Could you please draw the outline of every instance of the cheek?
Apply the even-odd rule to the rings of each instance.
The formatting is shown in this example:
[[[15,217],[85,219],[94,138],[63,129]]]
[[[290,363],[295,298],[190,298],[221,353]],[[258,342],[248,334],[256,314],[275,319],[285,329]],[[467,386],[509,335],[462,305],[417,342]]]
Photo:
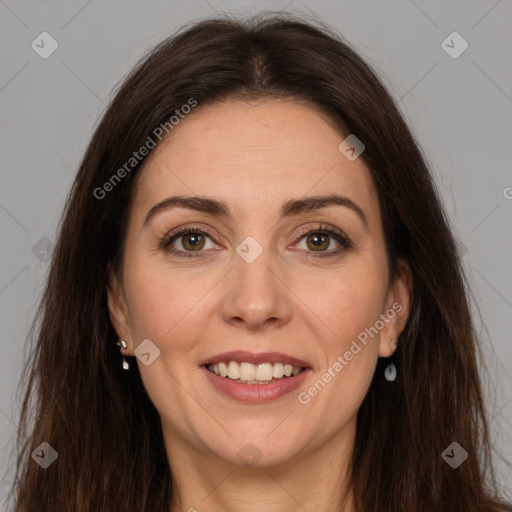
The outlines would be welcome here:
[[[211,313],[205,293],[215,284],[213,277],[203,272],[193,279],[188,271],[170,270],[154,264],[147,258],[140,257],[128,262],[126,268],[128,299],[131,329],[135,347],[144,339],[149,339],[160,349],[160,356],[151,364],[147,366],[136,360],[145,389],[162,417],[184,420],[188,429],[193,431],[193,422],[182,412],[190,408],[190,395],[186,392],[182,392],[183,383],[193,380],[189,369],[195,365],[197,356],[196,348],[204,339],[204,326]]]
[[[190,343],[198,337],[195,328],[199,326],[198,322],[190,321],[208,313],[204,312],[209,302],[204,299],[205,292],[215,284],[206,272],[202,272],[195,277],[191,277],[190,272],[175,270],[171,273],[160,265],[155,265],[142,258],[134,259],[126,269],[127,283],[127,290],[130,290],[128,302],[132,332],[135,344],[148,337],[158,345],[163,352],[169,345],[168,341],[172,339],[172,349],[179,351],[188,347]]]
[[[380,260],[369,262],[360,261],[361,265],[354,265],[349,272],[340,274],[339,278],[329,286],[328,301],[330,305],[330,313],[326,320],[337,336],[330,336],[326,349],[328,362],[326,368],[328,375],[322,374],[321,381],[329,381],[330,390],[323,398],[327,417],[332,416],[333,421],[339,421],[338,415],[342,410],[348,417],[357,411],[369,387],[374,374],[378,356],[381,323],[380,316],[384,311],[388,282],[386,265],[382,265]],[[327,407],[328,403],[335,403],[341,406],[333,408]]]
[[[322,311],[323,324],[327,325],[328,329],[322,327],[322,334],[318,336],[323,354],[322,363],[315,376],[299,397],[299,403],[307,405],[311,417],[322,417],[323,433],[333,431],[350,420],[358,411],[371,383],[377,362],[380,335],[370,330],[379,319],[383,307],[385,287],[379,275],[367,273],[364,279],[345,277],[331,283],[324,293],[316,295],[316,305],[311,309]]]
[[[349,264],[329,273],[328,278],[322,279],[311,278],[295,283],[294,290],[299,297],[304,298],[305,307],[303,312],[320,326],[316,330],[321,329],[325,347],[331,358],[341,352],[345,352],[358,335],[375,324],[383,310],[385,303],[388,284],[387,275],[387,267],[381,265],[379,260],[371,261],[361,258],[356,261],[355,257]]]

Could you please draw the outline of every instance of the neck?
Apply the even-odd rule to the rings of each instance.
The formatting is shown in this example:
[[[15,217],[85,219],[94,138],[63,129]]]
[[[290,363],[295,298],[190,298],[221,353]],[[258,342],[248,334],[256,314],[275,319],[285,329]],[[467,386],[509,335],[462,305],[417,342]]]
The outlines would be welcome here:
[[[321,512],[353,512],[353,497],[348,485],[348,472],[350,467],[355,429],[355,425],[339,437],[294,457],[282,464],[262,468],[236,465],[200,451],[164,431],[164,436],[173,476],[174,503],[170,512],[202,512],[206,510],[210,512],[247,512],[257,510],[268,512],[296,512],[302,510]]]

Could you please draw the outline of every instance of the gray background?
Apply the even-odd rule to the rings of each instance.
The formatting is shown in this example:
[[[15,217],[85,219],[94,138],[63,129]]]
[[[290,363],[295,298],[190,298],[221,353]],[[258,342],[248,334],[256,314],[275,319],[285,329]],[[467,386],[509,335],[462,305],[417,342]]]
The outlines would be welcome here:
[[[1,171],[0,220],[2,233],[0,283],[1,356],[0,361],[0,440],[2,481],[0,485],[0,504],[12,478],[6,469],[14,462],[10,455],[20,405],[14,393],[21,371],[25,339],[48,268],[47,239],[54,241],[63,204],[83,152],[112,89],[148,49],[186,22],[224,12],[245,15],[268,9],[313,14],[339,30],[376,69],[395,98],[423,148],[435,177],[464,254],[464,262],[474,295],[477,326],[481,334],[490,377],[485,378],[487,401],[496,453],[512,460],[512,271],[512,175],[511,171],[512,149],[512,1],[422,1],[418,0],[368,1],[227,1],[223,0],[171,1],[71,1],[65,2],[0,0],[1,67],[0,86]],[[469,48],[456,59],[449,57],[440,44],[455,30],[469,43]],[[43,60],[30,45],[46,30],[60,45],[51,56]],[[512,471],[498,460],[499,481],[504,489],[512,489]]]

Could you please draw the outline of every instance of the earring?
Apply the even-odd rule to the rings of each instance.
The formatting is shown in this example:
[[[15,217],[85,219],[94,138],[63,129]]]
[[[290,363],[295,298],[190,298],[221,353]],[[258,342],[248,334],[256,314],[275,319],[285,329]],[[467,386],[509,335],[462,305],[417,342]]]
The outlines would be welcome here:
[[[385,379],[390,382],[392,382],[396,379],[397,375],[397,370],[395,365],[392,361],[385,369],[384,374]],[[397,347],[397,339],[393,338],[391,340],[393,344],[395,350]]]
[[[387,381],[392,382],[396,379],[397,375],[397,371],[396,367],[394,363],[390,363],[386,368],[384,372],[384,376]]]
[[[125,341],[123,340],[121,340],[117,342],[117,346],[121,347],[121,352],[127,348],[127,345]],[[123,359],[122,366],[123,370],[129,370],[129,363],[125,360],[124,353],[123,355]]]

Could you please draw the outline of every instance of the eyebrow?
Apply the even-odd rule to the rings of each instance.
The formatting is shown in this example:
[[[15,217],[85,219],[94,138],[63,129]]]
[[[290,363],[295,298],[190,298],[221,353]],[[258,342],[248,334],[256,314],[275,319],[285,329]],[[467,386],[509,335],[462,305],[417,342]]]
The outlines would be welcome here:
[[[190,209],[219,217],[226,217],[230,216],[230,210],[228,204],[224,201],[202,196],[171,196],[161,201],[152,207],[147,214],[143,223],[143,226],[147,225],[155,216],[171,209],[178,208]],[[367,217],[362,208],[348,197],[335,194],[324,196],[311,196],[306,198],[289,200],[282,204],[279,214],[280,220],[284,218],[300,214],[305,212],[316,211],[331,206],[340,206],[348,208],[354,211],[360,218],[367,230],[369,229]]]

